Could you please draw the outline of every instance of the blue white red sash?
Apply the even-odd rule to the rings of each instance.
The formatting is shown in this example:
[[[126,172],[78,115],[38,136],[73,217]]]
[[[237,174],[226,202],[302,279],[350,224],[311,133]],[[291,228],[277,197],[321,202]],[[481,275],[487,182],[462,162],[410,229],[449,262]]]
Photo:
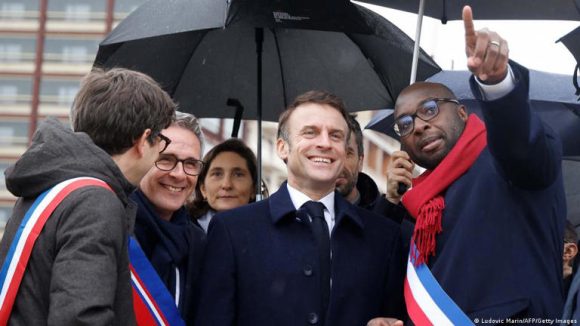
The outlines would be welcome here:
[[[60,183],[40,195],[26,213],[14,237],[4,262],[0,271],[0,325],[7,325],[16,296],[35,242],[42,230],[46,222],[56,208],[68,194],[79,188],[89,186],[97,186],[113,190],[103,181],[98,179],[86,177],[80,177],[67,180]]]
[[[430,325],[474,325],[470,319],[447,294],[442,288],[429,269],[424,263],[416,267],[410,257],[418,257],[418,255],[411,256],[412,251],[418,250],[412,242],[407,265],[407,270],[404,288],[405,299],[408,312],[410,317],[414,324],[419,326]]]
[[[129,237],[129,255],[130,261],[131,281],[133,289],[133,303],[137,324],[141,326],[160,325],[186,325],[182,319],[175,303],[171,295],[137,242],[133,237]]]

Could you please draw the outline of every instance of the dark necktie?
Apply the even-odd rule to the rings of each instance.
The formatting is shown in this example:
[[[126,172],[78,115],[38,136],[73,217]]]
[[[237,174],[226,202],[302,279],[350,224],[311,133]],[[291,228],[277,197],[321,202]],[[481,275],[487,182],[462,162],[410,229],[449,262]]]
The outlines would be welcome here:
[[[320,317],[323,325],[328,306],[330,291],[330,267],[331,261],[329,229],[324,217],[324,211],[325,205],[319,202],[309,201],[302,206],[311,218],[311,228],[318,245],[320,264],[321,305],[321,313]]]

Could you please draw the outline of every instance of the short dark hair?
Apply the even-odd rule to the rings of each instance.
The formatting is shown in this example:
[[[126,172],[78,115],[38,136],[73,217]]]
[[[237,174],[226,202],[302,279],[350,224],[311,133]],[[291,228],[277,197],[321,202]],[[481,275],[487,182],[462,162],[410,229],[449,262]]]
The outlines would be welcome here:
[[[360,124],[359,123],[356,119],[357,115],[355,114],[349,114],[348,117],[347,123],[349,127],[350,132],[354,133],[356,144],[357,146],[358,156],[363,156],[364,154],[363,136]]]
[[[277,137],[289,142],[289,137],[287,127],[287,122],[294,110],[303,104],[312,103],[331,106],[337,110],[342,115],[348,126],[349,115],[342,99],[335,95],[325,91],[313,90],[302,94],[296,97],[292,104],[289,105],[279,116]],[[348,133],[346,141],[349,142],[350,133]]]
[[[151,134],[148,138],[149,143],[153,143],[155,137],[173,121],[177,105],[170,97],[152,78],[142,73],[121,68],[106,70],[96,68],[81,80],[81,87],[74,100],[71,110],[71,121],[74,131],[87,133],[94,143],[111,155],[121,154],[127,151],[142,134],[147,129],[151,129]]]
[[[257,160],[253,151],[242,141],[236,138],[231,138],[213,147],[203,158],[204,164],[202,169],[199,175],[195,189],[195,194],[193,202],[189,206],[190,215],[195,219],[200,217],[206,213],[210,208],[208,202],[204,200],[201,190],[201,185],[204,183],[213,160],[220,154],[224,152],[232,152],[237,154],[245,160],[252,179],[252,188],[255,189],[257,182]],[[249,202],[254,202],[256,198],[252,198]]]

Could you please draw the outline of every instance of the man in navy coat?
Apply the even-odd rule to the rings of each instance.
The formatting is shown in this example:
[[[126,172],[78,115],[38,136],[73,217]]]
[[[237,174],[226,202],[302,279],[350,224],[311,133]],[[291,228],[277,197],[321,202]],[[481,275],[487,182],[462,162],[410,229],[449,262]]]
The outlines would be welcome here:
[[[312,91],[299,96],[280,117],[276,152],[287,165],[288,179],[269,199],[216,215],[209,227],[206,260],[202,271],[200,303],[195,325],[246,325],[250,326],[271,325],[283,326],[312,325],[345,326],[364,325],[371,319],[382,315],[399,318],[405,316],[402,291],[404,269],[398,224],[353,205],[335,193],[335,182],[342,169],[349,132],[346,120],[347,113],[341,100],[328,93]],[[320,256],[313,229],[314,217],[300,207],[309,200],[324,204],[324,220],[330,233],[330,249],[326,254],[330,259],[330,278],[324,279],[325,264]],[[330,297],[324,301],[325,293]]]
[[[402,198],[402,203],[410,214],[417,219],[413,238],[420,253],[417,258],[426,264],[442,288],[472,322],[490,324],[504,323],[522,324],[537,323],[540,319],[553,321],[560,316],[563,302],[562,273],[563,232],[566,210],[561,170],[561,146],[557,137],[530,109],[528,98],[529,83],[527,70],[508,60],[507,42],[497,34],[488,30],[474,31],[471,8],[465,7],[464,13],[468,67],[472,72],[471,87],[475,95],[482,100],[484,123],[467,113],[467,108],[459,103],[453,93],[442,84],[416,83],[403,90],[397,100],[395,110],[395,125],[401,135],[402,151],[394,154],[395,159],[389,168],[387,198],[397,204],[402,197],[395,190],[399,181],[411,186],[411,160],[428,170],[412,182],[413,187]],[[428,221],[424,219],[425,207],[436,208]],[[432,236],[433,242],[425,242],[426,236]]]

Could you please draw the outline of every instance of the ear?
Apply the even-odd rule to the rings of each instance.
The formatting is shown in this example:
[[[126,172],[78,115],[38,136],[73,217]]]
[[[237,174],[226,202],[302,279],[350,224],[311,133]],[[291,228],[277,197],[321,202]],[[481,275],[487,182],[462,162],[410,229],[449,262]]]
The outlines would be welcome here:
[[[281,138],[278,138],[276,143],[277,155],[285,162],[287,162],[287,160],[289,153],[289,145],[286,141]]]
[[[460,117],[464,122],[467,121],[468,117],[468,114],[467,109],[465,105],[460,105],[458,110],[458,114]]]
[[[364,155],[359,155],[358,168],[358,170],[360,173],[363,169],[364,163]]]
[[[146,129],[140,137],[135,141],[133,146],[135,147],[139,157],[141,157],[145,156],[146,150],[146,146],[151,146],[148,141],[148,138],[151,134],[151,129]]]

